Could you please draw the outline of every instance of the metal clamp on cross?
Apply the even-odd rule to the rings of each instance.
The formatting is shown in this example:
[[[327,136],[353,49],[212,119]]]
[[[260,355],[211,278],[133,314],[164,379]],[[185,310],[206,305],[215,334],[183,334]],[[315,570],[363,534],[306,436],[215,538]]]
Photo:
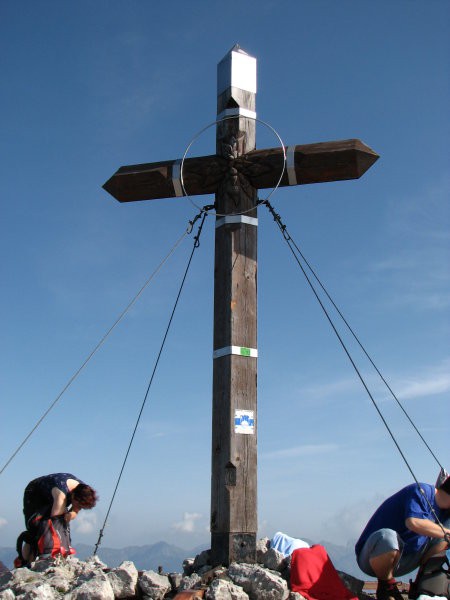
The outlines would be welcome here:
[[[257,189],[360,178],[379,157],[375,152],[357,139],[291,146],[286,150],[286,169],[280,181],[285,159],[283,148],[255,150],[256,112],[256,60],[236,45],[218,65],[216,155],[183,160],[183,182],[188,195],[215,194],[216,224],[215,249],[212,449],[211,526],[212,565],[256,561],[257,506]],[[121,202],[184,196],[181,178],[181,160],[177,160],[121,167],[104,185],[104,189]]]

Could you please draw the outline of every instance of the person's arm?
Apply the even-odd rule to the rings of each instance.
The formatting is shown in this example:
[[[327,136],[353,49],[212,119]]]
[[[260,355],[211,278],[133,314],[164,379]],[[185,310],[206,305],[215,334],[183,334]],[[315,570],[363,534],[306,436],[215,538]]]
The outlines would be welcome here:
[[[51,517],[59,516],[63,515],[67,524],[76,517],[80,509],[80,507],[76,502],[72,502],[71,510],[66,512],[67,506],[67,497],[59,488],[55,487],[52,490],[52,495],[54,500],[51,512]]]
[[[52,488],[53,504],[51,512],[51,517],[58,516],[64,514],[66,509],[66,496],[61,490],[56,487]]]
[[[450,530],[444,527],[444,532],[440,526],[432,521],[428,519],[423,519],[410,517],[406,519],[405,524],[408,529],[419,535],[439,539],[444,538],[444,533],[450,535]]]
[[[72,504],[71,510],[66,512],[64,516],[66,523],[68,523],[72,520],[75,519],[80,509],[76,506],[74,507]]]

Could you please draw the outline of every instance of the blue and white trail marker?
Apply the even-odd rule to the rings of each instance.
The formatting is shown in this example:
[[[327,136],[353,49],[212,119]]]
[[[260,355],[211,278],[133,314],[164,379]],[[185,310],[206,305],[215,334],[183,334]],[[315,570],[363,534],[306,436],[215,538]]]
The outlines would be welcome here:
[[[235,409],[235,433],[244,434],[254,434],[255,426],[254,415],[254,411],[249,410]]]

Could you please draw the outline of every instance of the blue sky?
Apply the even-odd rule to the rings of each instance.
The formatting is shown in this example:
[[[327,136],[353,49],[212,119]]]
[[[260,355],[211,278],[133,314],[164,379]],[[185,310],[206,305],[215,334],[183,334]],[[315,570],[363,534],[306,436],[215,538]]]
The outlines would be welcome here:
[[[442,463],[449,468],[450,310],[449,40],[450,6],[447,0],[309,1],[158,2],[104,0],[71,2],[43,1],[0,4],[1,109],[2,295],[0,460],[3,465],[198,212],[187,198],[119,205],[101,187],[120,165],[180,158],[197,132],[216,119],[216,65],[236,42],[258,60],[257,115],[276,129],[286,145],[360,137],[382,157],[360,180],[278,190],[270,200]],[[279,529],[294,536],[344,543],[355,538],[380,499],[412,480],[265,208],[259,212],[259,301],[258,366],[259,535],[270,535]],[[163,539],[187,548],[209,539],[214,216],[207,220],[102,542],[106,546],[151,544]],[[21,501],[24,485],[37,475],[69,470],[94,486],[102,498],[97,508],[78,517],[72,528],[73,542],[96,543],[191,248],[189,235],[0,478],[0,546],[12,545],[22,528]],[[419,480],[434,481],[438,468],[350,340],[348,344]],[[213,127],[192,145],[191,155],[214,153]],[[257,126],[257,147],[275,147],[278,141],[267,127]],[[211,196],[193,199],[200,205],[212,202]]]

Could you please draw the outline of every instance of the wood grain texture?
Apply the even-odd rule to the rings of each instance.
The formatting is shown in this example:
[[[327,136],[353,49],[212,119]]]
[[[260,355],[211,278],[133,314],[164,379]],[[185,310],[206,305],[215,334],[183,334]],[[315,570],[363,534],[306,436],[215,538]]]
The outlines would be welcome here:
[[[257,504],[257,358],[243,356],[227,355],[214,360],[213,371],[211,511],[211,548],[213,564],[229,564],[235,560],[242,562],[256,562]],[[257,227],[244,223],[226,224],[216,228],[215,243],[214,312],[214,350],[230,346],[257,348]],[[216,155],[225,160],[226,168],[216,190],[216,212],[218,216],[243,213],[256,218],[257,192],[237,166],[240,158],[255,148],[255,120],[239,117],[218,122],[216,132]],[[219,96],[218,107],[224,109],[239,106],[245,108],[254,107],[254,94],[238,93],[234,87]],[[235,413],[236,409],[253,411],[255,425],[253,435],[235,432]]]
[[[252,141],[248,139],[248,129],[254,123],[249,119],[239,119],[240,125],[235,132],[238,154],[230,160],[224,157],[221,146],[232,128],[234,120],[230,119],[218,125],[217,154],[203,157],[187,158],[183,166],[183,179],[187,195],[191,196],[215,193],[219,191],[231,167],[255,189],[275,188],[279,179],[283,168],[283,151],[279,148],[274,148],[241,152],[244,136],[246,145]],[[296,178],[299,185],[344,180],[358,179],[374,164],[379,157],[373,150],[357,139],[296,145],[294,158]],[[126,166],[122,167],[104,184],[103,188],[120,202],[125,202],[176,197],[172,178],[172,171],[175,160]],[[290,185],[286,171],[279,186]]]

